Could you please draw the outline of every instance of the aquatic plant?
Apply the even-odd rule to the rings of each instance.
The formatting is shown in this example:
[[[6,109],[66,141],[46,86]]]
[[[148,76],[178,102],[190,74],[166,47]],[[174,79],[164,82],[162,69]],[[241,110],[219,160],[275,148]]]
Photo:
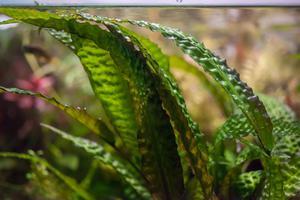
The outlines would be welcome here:
[[[300,137],[300,124],[291,110],[284,104],[268,96],[255,94],[247,84],[241,80],[238,73],[227,65],[226,61],[215,55],[193,37],[178,30],[157,24],[141,21],[113,19],[70,10],[53,12],[24,9],[0,8],[0,13],[13,17],[1,24],[24,22],[48,30],[51,35],[71,49],[79,58],[87,74],[95,95],[100,101],[110,122],[105,122],[90,115],[84,110],[71,107],[43,94],[14,88],[0,87],[0,92],[33,96],[54,105],[98,135],[102,139],[103,145],[80,137],[74,136],[47,124],[40,124],[90,154],[96,161],[111,167],[121,178],[127,191],[127,199],[264,199],[269,200],[298,198],[300,189]],[[193,121],[186,107],[184,99],[169,69],[168,56],[161,51],[157,44],[125,27],[126,23],[161,33],[165,38],[174,42],[184,53],[188,55],[206,71],[205,75],[196,68],[185,67],[184,70],[197,75],[217,99],[224,112],[231,114],[226,121],[216,132],[214,141],[210,142],[206,140],[197,123]],[[21,154],[2,152],[1,157],[14,157],[29,160],[36,166],[43,166],[70,189],[74,191],[73,195],[83,199],[93,199],[87,188],[83,187],[71,178],[62,174],[36,154]],[[36,168],[35,177],[43,178],[43,174]],[[254,162],[259,166],[254,169],[249,168]],[[205,79],[206,75],[215,80]]]

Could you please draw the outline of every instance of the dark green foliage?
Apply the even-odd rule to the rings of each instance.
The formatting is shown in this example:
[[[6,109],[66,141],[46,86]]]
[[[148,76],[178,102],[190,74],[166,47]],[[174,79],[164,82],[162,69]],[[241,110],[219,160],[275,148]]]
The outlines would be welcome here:
[[[274,99],[263,95],[257,96],[248,85],[241,80],[238,73],[227,66],[226,61],[216,56],[193,37],[175,29],[143,21],[121,20],[95,16],[79,12],[44,12],[28,9],[0,8],[0,12],[15,19],[4,23],[20,21],[44,28],[55,38],[70,48],[79,58],[86,72],[95,95],[100,101],[109,119],[110,125],[96,119],[85,112],[59,103],[56,99],[47,97],[42,94],[11,88],[0,87],[0,91],[38,97],[56,106],[100,136],[101,144],[67,134],[49,125],[41,124],[84,150],[96,161],[113,169],[123,182],[123,189],[128,199],[219,199],[230,199],[238,197],[240,199],[288,199],[296,196],[300,189],[300,152],[300,125],[294,114],[288,107]],[[203,68],[204,72],[176,57],[171,57],[171,65],[185,72],[195,75],[217,100],[225,115],[229,117],[216,133],[214,142],[210,144],[204,139],[204,135],[189,114],[183,97],[175,80],[169,70],[169,59],[154,42],[122,26],[125,22],[159,32],[166,38],[174,41],[179,48]],[[92,198],[81,187],[52,168],[43,159],[42,163],[79,196],[86,199]],[[41,163],[38,158],[28,155],[9,153],[2,153],[1,155],[27,159]],[[260,162],[262,169],[251,171],[246,170],[253,162]],[[87,188],[96,168],[92,169],[83,185]],[[233,109],[229,97],[238,109],[232,114]],[[206,72],[217,82],[212,82],[207,76]],[[36,180],[40,177],[37,171]]]
[[[75,192],[75,196],[79,196],[83,199],[89,200],[94,199],[82,188],[81,188],[79,184],[77,184],[75,180],[63,174],[51,165],[45,160],[41,158],[33,152],[29,152],[28,154],[24,154],[7,152],[0,152],[0,157],[10,158],[14,158],[27,160],[38,166],[44,168],[44,170],[48,170],[59,179],[72,190]],[[36,177],[42,174],[38,174],[34,173]],[[45,178],[41,177],[39,178],[43,179]],[[46,180],[42,180],[40,181],[44,181]]]
[[[242,173],[237,179],[235,182],[237,192],[242,198],[246,198],[248,197],[254,192],[258,185],[261,181],[262,176],[262,172],[260,171],[252,171],[250,172]]]
[[[288,133],[281,138],[277,143],[272,151],[272,156],[276,165],[276,167],[279,171],[279,173],[274,175],[277,176],[282,177],[283,191],[286,197],[293,197],[300,189],[300,174],[299,170],[300,166],[300,159],[299,155],[300,151],[299,149],[300,143],[300,125],[299,123],[298,128],[295,132]],[[269,177],[273,180],[274,178]]]

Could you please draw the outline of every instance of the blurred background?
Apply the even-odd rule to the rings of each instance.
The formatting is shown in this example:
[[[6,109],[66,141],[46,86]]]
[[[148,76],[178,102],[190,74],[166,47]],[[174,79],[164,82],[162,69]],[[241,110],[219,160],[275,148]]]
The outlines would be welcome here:
[[[107,8],[105,9],[85,9],[85,11],[95,14],[112,17],[144,20],[178,28],[185,32],[190,33],[205,44],[205,46],[221,57],[226,59],[229,66],[235,68],[240,73],[242,80],[246,81],[256,92],[268,94],[286,102],[300,117],[300,9],[286,8],[255,8],[251,9],[229,8],[174,9],[168,8]],[[83,70],[79,61],[69,50],[53,38],[45,31],[29,25],[17,24],[0,26],[0,85],[7,87],[16,87],[43,93],[50,96],[54,96],[63,102],[77,107],[86,108],[89,113],[105,119],[100,103],[94,97],[86,75]],[[53,135],[40,127],[41,122],[50,124],[75,135],[85,136],[97,141],[97,137],[90,134],[86,128],[71,119],[53,107],[31,97],[0,94],[0,151],[26,152],[31,149],[39,152],[56,167],[65,173],[74,177],[79,181],[83,180],[93,164],[91,160],[85,153]],[[45,188],[38,187],[42,183],[25,173],[30,169],[29,163],[10,159],[0,159],[0,199],[65,199],[69,191],[49,183]],[[175,62],[171,62],[171,70],[177,80],[186,100],[189,111],[208,137],[223,123],[226,117],[212,96],[196,77],[172,66]],[[112,195],[124,192],[118,189],[119,182],[113,172],[102,174],[97,171],[93,180],[91,192],[101,199],[102,192]],[[149,37],[154,41],[169,55],[183,56],[186,61],[193,65],[191,59],[182,55],[175,45],[164,39],[159,35],[145,30],[132,27],[136,31]],[[55,183],[54,177],[47,177],[50,182]],[[47,190],[52,191],[46,196],[40,194],[45,194]],[[0,20],[6,20],[5,16],[0,16]]]

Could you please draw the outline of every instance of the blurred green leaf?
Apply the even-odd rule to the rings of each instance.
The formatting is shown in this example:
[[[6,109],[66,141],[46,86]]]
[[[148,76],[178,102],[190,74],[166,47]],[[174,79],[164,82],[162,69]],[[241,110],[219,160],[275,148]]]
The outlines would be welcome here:
[[[91,116],[84,110],[80,108],[75,108],[65,104],[60,103],[58,100],[53,97],[48,97],[40,93],[36,93],[31,91],[18,89],[19,88],[7,88],[0,86],[0,93],[6,92],[11,93],[22,95],[27,95],[36,97],[41,99],[53,105],[84,125],[88,128],[95,133],[99,134],[104,140],[109,142],[110,144],[113,140],[113,135],[109,130],[104,122],[101,121],[101,120]]]
[[[86,139],[70,135],[52,126],[44,124],[40,124],[45,128],[49,129],[63,138],[70,141],[76,146],[83,149],[88,153],[92,155],[95,160],[102,162],[116,170],[116,171],[124,180],[128,184],[139,194],[142,199],[149,199],[150,195],[147,190],[143,186],[144,184],[142,178],[138,173],[139,171],[135,168],[133,166],[129,166],[127,162],[105,150],[103,146],[94,142],[90,141]]]
[[[232,112],[232,108],[231,101],[228,96],[221,87],[210,80],[208,78],[205,73],[195,66],[189,63],[182,58],[181,58],[177,56],[170,56],[170,64],[171,68],[178,69],[184,71],[185,73],[189,73],[197,77],[202,84],[211,94],[216,100],[222,111],[225,115],[225,116],[229,116]]]
[[[71,189],[75,192],[76,195],[78,195],[84,199],[89,200],[93,199],[93,197],[84,190],[81,186],[77,184],[75,180],[63,174],[51,165],[45,160],[42,158],[41,158],[35,154],[27,154],[8,152],[0,152],[0,157],[8,158],[12,158],[23,159],[27,160],[31,162],[35,165],[41,164],[42,165],[48,169],[50,171],[58,178],[64,183]]]

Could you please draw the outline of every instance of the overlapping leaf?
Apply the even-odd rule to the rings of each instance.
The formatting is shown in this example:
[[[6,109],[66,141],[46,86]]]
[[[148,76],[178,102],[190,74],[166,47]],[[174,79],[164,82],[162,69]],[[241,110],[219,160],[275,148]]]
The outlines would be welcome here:
[[[239,165],[244,163],[244,162],[252,160],[261,158],[263,154],[262,150],[257,146],[255,145],[248,145],[238,154],[235,160],[235,165]]]
[[[137,127],[132,99],[131,99],[127,83],[123,78],[111,57],[109,52],[98,47],[93,41],[71,35],[65,32],[61,32],[53,30],[50,30],[51,35],[66,45],[69,46],[80,59],[89,78],[95,94],[100,100],[109,118],[117,131],[120,135],[129,151],[135,156],[138,157],[138,148],[136,140],[137,136]]]
[[[156,43],[153,42],[147,38],[137,34],[134,32],[128,29],[126,29],[123,27],[119,26],[122,30],[127,32],[128,34],[133,35],[138,38],[139,41],[147,51],[147,52],[156,62],[159,66],[160,67],[167,71],[169,70],[169,60],[168,56],[165,55]],[[105,19],[104,22],[105,24]]]
[[[299,137],[300,131],[300,124],[296,121],[295,114],[287,106],[273,98],[261,95],[261,98],[266,106],[267,110],[271,117],[274,126],[273,130],[273,134],[276,142],[271,154],[271,157],[265,157],[260,149],[247,147],[239,154],[236,160],[236,164],[241,163],[244,161],[258,158],[262,159],[265,167],[266,175],[266,179],[263,184],[264,187],[261,198],[264,199],[282,199],[291,197],[300,191],[299,185],[300,179],[298,171],[299,171],[299,153],[297,154],[300,148],[300,142],[295,138]],[[223,141],[226,139],[230,139],[234,138],[239,139],[245,135],[254,133],[254,129],[246,120],[242,115],[237,114],[230,118],[223,126],[217,136],[216,143]]]
[[[137,51],[132,43],[127,41],[123,36],[110,25],[108,27],[115,36],[119,38],[120,48],[120,53],[125,51],[124,57],[128,59],[129,63],[124,60],[120,60],[119,57],[115,57],[115,61],[120,65],[123,65],[124,69],[123,70],[133,88],[138,91],[133,91],[137,107],[136,112],[140,127],[140,131],[138,134],[138,139],[142,161],[142,169],[146,176],[150,184],[150,189],[155,198],[172,199],[180,198],[183,192],[183,182],[182,171],[175,141],[175,137],[172,128],[169,117],[163,109],[162,107],[162,103],[155,87],[156,82],[149,70],[147,65],[147,61],[139,51]],[[124,67],[124,63],[128,63],[128,65]],[[116,52],[117,50],[110,52]]]
[[[283,188],[283,192],[286,198],[290,198],[295,196],[296,194],[300,192],[300,123],[299,125],[299,129],[292,133],[288,133],[281,138],[274,147],[271,154],[275,164],[278,170],[278,173],[273,175],[275,176],[282,177]],[[270,179],[275,179],[271,177],[270,178],[267,183],[271,185],[270,192],[275,192],[272,187],[272,183]]]
[[[127,184],[130,184],[133,189],[139,194],[141,198],[146,199],[150,199],[150,195],[147,190],[143,187],[144,184],[141,177],[140,178],[136,171],[129,166],[122,160],[110,153],[106,151],[105,151],[104,147],[99,144],[96,143],[79,137],[73,136],[62,131],[56,128],[49,125],[43,124],[42,125],[42,126],[49,129],[54,132],[58,134],[63,138],[70,141],[75,145],[83,149],[88,153],[92,155],[94,159],[98,160],[103,163],[108,165],[115,169],[117,173],[119,173],[124,180],[125,180]]]
[[[296,121],[295,114],[284,104],[272,98],[265,96],[261,96],[271,117],[274,126],[273,133],[276,143],[270,157],[264,157],[260,150],[246,147],[238,156],[236,162],[240,163],[247,160],[256,158],[261,158],[264,162],[266,172],[266,179],[263,184],[264,187],[261,198],[264,199],[283,199],[293,197],[300,189],[300,178],[298,172],[300,168],[300,159],[299,154],[300,144],[298,139],[300,132],[300,123]],[[225,134],[220,134],[216,141],[217,142],[223,141],[226,138],[240,138],[248,134],[254,133],[253,127],[240,115],[236,115],[228,120],[222,128],[221,130]]]
[[[201,190],[201,186],[198,180],[195,177],[190,180],[189,181],[187,184],[185,195],[184,199],[185,198],[187,200],[205,200],[202,189]]]
[[[292,110],[281,102],[271,97],[264,95],[260,95],[260,97],[264,103],[268,112],[270,116],[274,127],[272,133],[277,142],[278,138],[284,134],[288,134],[289,132],[293,132],[297,127],[297,123],[293,123],[296,120],[295,115]],[[250,134],[255,134],[254,127],[247,120],[242,114],[234,114],[229,118],[219,130],[220,131],[216,134],[215,143],[218,143],[222,141],[227,139],[240,138]]]
[[[202,84],[211,94],[215,99],[218,104],[225,115],[228,116],[231,114],[232,110],[232,106],[229,97],[220,86],[209,80],[205,73],[199,69],[195,66],[185,61],[184,59],[177,56],[170,56],[170,64],[171,68],[177,69],[193,75],[197,77]]]
[[[63,174],[51,165],[45,160],[34,154],[27,154],[8,152],[1,152],[0,155],[0,157],[14,158],[27,160],[33,163],[34,164],[40,164],[44,166],[50,171],[59,179],[71,189],[78,195],[82,198],[86,200],[91,200],[94,198],[89,194],[73,179]]]
[[[207,149],[204,143],[201,139],[202,134],[201,134],[197,125],[191,118],[187,111],[185,103],[176,83],[171,76],[168,71],[166,71],[164,67],[161,67],[147,50],[141,41],[143,41],[140,36],[136,34],[129,31],[123,27],[110,25],[110,27],[115,29],[118,32],[122,33],[125,37],[129,37],[135,45],[137,45],[147,60],[150,65],[153,79],[155,80],[155,85],[159,93],[165,108],[174,124],[175,129],[177,129],[180,134],[181,140],[187,152],[188,156],[191,166],[195,173],[197,177],[200,181],[204,196],[208,198],[212,195],[212,180],[207,170],[205,162],[206,162],[206,153]]]
[[[262,200],[279,200],[286,199],[284,193],[283,186],[284,180],[282,174],[281,176],[281,171],[278,165],[279,164],[277,160],[273,158],[265,160],[265,164],[266,168],[265,167],[266,174],[266,178],[263,185],[262,192],[262,193],[259,199]]]

